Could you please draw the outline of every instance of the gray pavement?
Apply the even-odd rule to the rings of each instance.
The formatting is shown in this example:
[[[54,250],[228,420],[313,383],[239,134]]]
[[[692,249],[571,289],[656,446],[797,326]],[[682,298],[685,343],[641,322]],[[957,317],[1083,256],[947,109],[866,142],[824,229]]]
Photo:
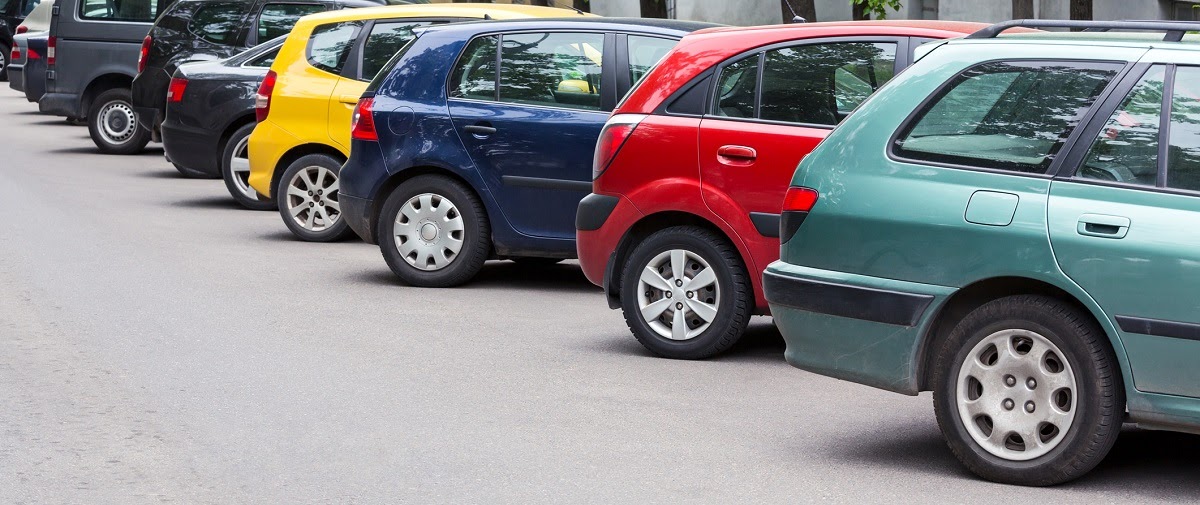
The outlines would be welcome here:
[[[928,395],[905,397],[799,371],[782,362],[783,343],[767,318],[756,318],[746,340],[721,359],[699,362],[669,361],[648,356],[573,263],[533,271],[494,261],[468,286],[443,291],[405,287],[393,278],[375,247],[360,243],[310,244],[293,240],[275,213],[240,210],[219,181],[180,179],[155,146],[139,157],[97,155],[85,129],[45,115],[5,86],[0,93],[0,304],[0,503],[669,503],[1125,503],[1184,502],[1200,500],[1200,437],[1127,429],[1104,465],[1082,481],[1052,489],[1024,489],[981,482],[962,469],[940,439]]]

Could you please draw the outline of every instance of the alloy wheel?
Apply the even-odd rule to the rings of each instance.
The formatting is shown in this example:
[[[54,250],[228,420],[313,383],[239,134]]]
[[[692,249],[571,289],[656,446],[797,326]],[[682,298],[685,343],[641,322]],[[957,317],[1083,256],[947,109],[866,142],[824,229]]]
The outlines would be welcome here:
[[[327,168],[313,165],[298,171],[287,184],[286,201],[289,214],[294,222],[306,230],[317,232],[323,231],[334,225],[340,217],[340,206],[338,200],[339,183],[337,175]]]
[[[705,259],[692,252],[680,249],[672,249],[656,255],[644,268],[639,278],[638,291],[640,312],[649,327],[662,337],[673,340],[686,340],[694,338],[704,332],[717,317],[720,288],[715,271]]]
[[[248,147],[249,135],[239,140],[232,151],[232,156],[229,162],[229,167],[234,185],[242,195],[251,200],[262,200],[257,191],[250,187],[248,183],[250,172],[250,164],[248,158]]]
[[[439,270],[451,264],[458,256],[463,247],[465,236],[465,227],[463,219],[457,207],[448,198],[432,193],[422,193],[411,198],[403,204],[396,216],[393,228],[394,242],[398,251],[408,264],[420,270],[429,271]]]

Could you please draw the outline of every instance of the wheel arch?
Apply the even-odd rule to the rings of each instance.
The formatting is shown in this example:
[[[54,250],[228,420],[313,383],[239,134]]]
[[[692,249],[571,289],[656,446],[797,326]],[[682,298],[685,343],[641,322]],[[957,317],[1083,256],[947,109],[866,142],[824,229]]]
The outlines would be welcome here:
[[[90,112],[92,101],[100,94],[111,89],[127,88],[131,89],[133,77],[126,74],[110,72],[99,75],[92,79],[85,88],[82,97],[81,109],[85,116]]]
[[[1087,314],[1105,334],[1119,361],[1123,361],[1120,345],[1111,338],[1109,327],[1089,304],[1066,289],[1043,280],[1018,276],[999,276],[976,281],[954,292],[937,310],[917,349],[916,376],[918,380],[918,391],[930,391],[935,380],[933,366],[936,351],[961,320],[974,309],[990,301],[1009,296],[1020,295],[1042,295],[1054,298],[1074,306]],[[1120,367],[1124,374],[1124,362]]]
[[[228,141],[237,130],[248,124],[252,124],[256,122],[255,114],[251,113],[243,114],[236,117],[225,126],[219,138],[218,147],[218,152],[223,153]]]
[[[323,154],[328,155],[336,159],[340,163],[344,163],[348,156],[340,150],[332,146],[326,144],[312,143],[307,143],[295,146],[290,149],[281,156],[275,167],[272,177],[271,188],[273,193],[277,192],[280,180],[289,165],[298,159],[304,156],[314,154]]]

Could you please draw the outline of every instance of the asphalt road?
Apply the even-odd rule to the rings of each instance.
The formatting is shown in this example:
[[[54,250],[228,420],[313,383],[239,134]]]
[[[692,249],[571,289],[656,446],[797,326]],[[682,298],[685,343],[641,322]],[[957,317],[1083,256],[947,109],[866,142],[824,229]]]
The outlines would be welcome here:
[[[0,95],[0,368],[0,503],[635,503],[1134,503],[1195,501],[1200,497],[1200,437],[1127,429],[1104,465],[1083,480],[1053,489],[1025,489],[981,482],[962,469],[939,437],[928,395],[908,397],[808,374],[783,363],[783,343],[767,318],[756,318],[746,340],[723,358],[698,363],[649,357],[574,264],[529,270],[504,262],[490,262],[476,281],[456,290],[406,288],[393,278],[375,247],[360,243],[312,244],[293,240],[276,213],[240,210],[219,181],[181,179],[156,148],[136,157],[98,155],[85,129],[35,112],[37,108],[4,86]]]

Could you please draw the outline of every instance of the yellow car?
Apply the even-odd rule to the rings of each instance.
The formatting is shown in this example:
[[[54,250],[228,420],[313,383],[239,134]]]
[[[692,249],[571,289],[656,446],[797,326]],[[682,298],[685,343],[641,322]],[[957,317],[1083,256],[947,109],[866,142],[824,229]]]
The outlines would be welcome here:
[[[338,201],[338,173],[349,152],[351,119],[355,106],[371,79],[401,48],[415,37],[414,30],[424,25],[473,20],[579,16],[576,11],[547,7],[499,4],[426,4],[363,8],[315,14],[301,18],[286,39],[260,87],[256,100],[257,124],[248,140],[249,185],[263,196],[274,199],[288,228],[300,239],[308,241],[333,241],[347,236],[350,231],[341,216]]]

